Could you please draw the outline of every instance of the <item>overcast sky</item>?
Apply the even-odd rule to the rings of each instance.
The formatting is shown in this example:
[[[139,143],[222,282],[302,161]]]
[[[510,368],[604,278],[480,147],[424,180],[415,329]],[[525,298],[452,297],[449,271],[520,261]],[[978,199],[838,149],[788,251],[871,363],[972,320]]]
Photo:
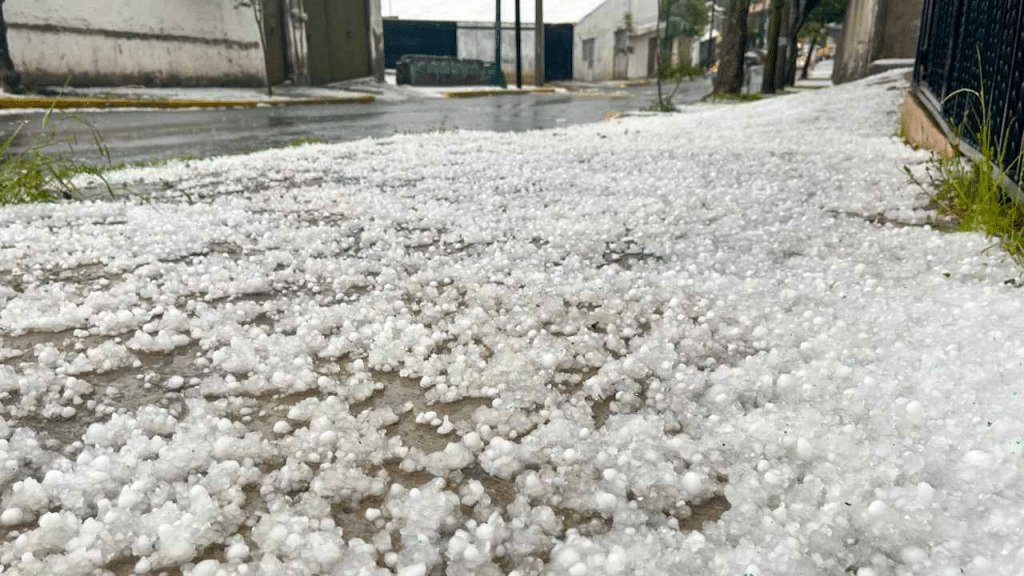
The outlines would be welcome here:
[[[403,19],[447,20],[462,21],[493,21],[495,16],[495,0],[381,0],[384,16],[397,16]],[[576,23],[605,0],[547,0],[544,5],[544,21],[551,23]],[[521,20],[533,23],[535,0],[521,0]],[[504,21],[514,21],[514,0],[502,0],[502,13]]]

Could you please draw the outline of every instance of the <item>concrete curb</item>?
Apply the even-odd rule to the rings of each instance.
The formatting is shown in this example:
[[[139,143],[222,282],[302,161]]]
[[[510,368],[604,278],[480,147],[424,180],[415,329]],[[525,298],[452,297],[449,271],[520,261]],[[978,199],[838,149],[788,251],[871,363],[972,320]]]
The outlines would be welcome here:
[[[467,98],[487,96],[504,95],[537,94],[552,94],[557,92],[554,88],[534,88],[536,89],[513,90],[479,90],[452,92],[444,92],[442,97],[449,98]]]
[[[954,157],[956,153],[952,144],[940,128],[938,123],[912,91],[907,91],[900,113],[901,125],[904,138],[916,146],[935,152],[942,158],[946,159]]]
[[[262,106],[286,106],[361,103],[370,103],[375,101],[375,97],[371,95],[364,96],[307,98],[255,100],[245,99],[234,100],[198,99],[152,99],[130,98],[66,97],[0,97],[0,109],[66,109],[89,108],[109,109],[140,108],[176,109],[191,108],[252,108]]]

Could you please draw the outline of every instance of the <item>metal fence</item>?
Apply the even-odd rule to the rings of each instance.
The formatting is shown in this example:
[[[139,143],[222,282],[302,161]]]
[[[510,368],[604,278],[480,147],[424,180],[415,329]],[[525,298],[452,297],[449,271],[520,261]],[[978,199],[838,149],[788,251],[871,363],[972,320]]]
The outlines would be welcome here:
[[[406,54],[457,57],[457,24],[453,22],[385,19],[383,23],[385,68],[395,68],[399,59]]]
[[[945,121],[950,132],[978,150],[983,143],[978,140],[983,124],[987,118],[991,142],[1002,155],[1002,168],[1018,185],[1022,184],[1020,158],[1024,133],[1024,4],[1019,0],[924,0],[914,78],[916,91],[923,102]]]

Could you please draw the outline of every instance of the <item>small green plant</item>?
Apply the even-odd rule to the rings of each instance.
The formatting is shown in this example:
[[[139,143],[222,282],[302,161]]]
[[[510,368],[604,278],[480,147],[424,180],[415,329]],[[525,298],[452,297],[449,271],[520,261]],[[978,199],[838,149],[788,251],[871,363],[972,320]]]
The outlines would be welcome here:
[[[751,102],[760,100],[764,98],[764,95],[760,93],[737,94],[733,93],[720,93],[716,94],[712,93],[704,97],[701,101],[719,103],[738,102]]]
[[[187,164],[200,158],[192,155],[183,154],[181,155],[155,159],[149,160],[138,160],[130,162],[122,161],[105,165],[102,168],[104,172],[110,172],[132,168],[150,168],[163,167],[175,162],[181,162]]]
[[[683,80],[692,80],[695,78],[704,76],[704,71],[685,62],[681,62],[674,64],[668,62],[664,62],[658,66],[658,77],[659,81],[674,82],[674,86],[671,92],[661,94],[660,98],[653,103],[647,110],[659,112],[672,112],[678,110],[672,101],[680,88]]]
[[[691,79],[704,74],[703,70],[694,67],[683,61],[673,65],[672,47],[674,42],[684,38],[688,41],[702,33],[709,19],[706,3],[701,0],[658,0],[657,17],[655,29],[655,48],[657,99],[647,110],[659,112],[672,112],[677,110],[672,100],[684,79]],[[663,91],[663,83],[674,80],[675,86],[671,93],[666,95]]]
[[[329,142],[321,138],[315,137],[300,137],[292,140],[287,143],[286,147],[298,147],[308,145],[326,144]]]
[[[941,180],[938,190],[932,198],[941,214],[952,216],[958,223],[961,231],[981,231],[990,237],[997,238],[999,243],[1020,266],[1024,268],[1024,207],[1006,191],[998,171],[992,168],[991,157],[985,156],[986,160],[975,162],[959,157],[938,161]]]
[[[940,212],[955,217],[962,231],[981,231],[990,237],[997,238],[1000,244],[1019,266],[1024,267],[1024,210],[1018,197],[1008,189],[1007,172],[1022,163],[1020,156],[1006,165],[1007,132],[997,138],[993,131],[993,121],[984,88],[978,90],[962,89],[952,92],[946,99],[962,95],[970,97],[976,106],[967,108],[956,132],[961,135],[969,126],[975,126],[978,158],[972,161],[960,156],[937,162],[941,177],[937,192],[932,197]],[[956,152],[963,152],[959,136],[953,144]],[[984,83],[979,79],[979,85],[983,87]]]
[[[73,145],[75,141],[61,141],[49,130],[53,109],[43,114],[40,134],[22,151],[12,152],[12,147],[26,124],[21,125],[0,144],[0,204],[52,202],[61,199],[71,199],[79,196],[79,190],[75,182],[76,177],[83,174],[94,175],[105,185],[107,193],[113,196],[113,192],[103,175],[103,168],[75,161],[62,154],[49,151],[52,147],[62,144]],[[109,153],[98,132],[91,129],[93,143],[102,155],[109,160]]]

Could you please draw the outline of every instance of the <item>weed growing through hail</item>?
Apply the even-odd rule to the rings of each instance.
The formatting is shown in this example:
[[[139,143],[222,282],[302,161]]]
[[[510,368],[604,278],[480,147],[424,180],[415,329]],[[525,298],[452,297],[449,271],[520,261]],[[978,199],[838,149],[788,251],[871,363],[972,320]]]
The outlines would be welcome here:
[[[83,174],[94,175],[105,185],[107,193],[113,196],[113,192],[103,176],[102,168],[75,161],[64,154],[50,151],[54,146],[66,144],[70,147],[75,143],[55,137],[51,129],[52,109],[43,114],[40,134],[23,150],[12,152],[12,146],[26,124],[21,125],[0,144],[0,205],[10,204],[52,202],[61,199],[79,198],[79,190],[75,182],[76,177]],[[109,154],[98,132],[91,129],[93,143],[104,157],[109,159]]]
[[[307,145],[313,145],[326,144],[329,142],[323,138],[315,137],[298,137],[288,142],[285,146],[286,148],[306,146]]]
[[[1024,268],[1024,205],[1008,188],[1007,171],[1021,164],[1021,158],[1014,159],[1008,166],[1005,161],[1006,133],[997,139],[993,131],[993,122],[984,90],[961,89],[949,95],[947,99],[961,94],[972,97],[980,112],[966,112],[960,131],[973,119],[978,127],[976,136],[978,159],[971,161],[961,156],[937,161],[941,179],[932,198],[940,212],[955,217],[962,231],[980,231],[998,240],[997,245],[1001,245],[1020,267]],[[962,150],[959,141],[953,144],[958,152]]]
[[[723,103],[736,102],[750,102],[762,100],[765,96],[759,93],[745,93],[741,94],[727,93],[720,93],[718,94],[709,94],[702,99],[703,102]]]

